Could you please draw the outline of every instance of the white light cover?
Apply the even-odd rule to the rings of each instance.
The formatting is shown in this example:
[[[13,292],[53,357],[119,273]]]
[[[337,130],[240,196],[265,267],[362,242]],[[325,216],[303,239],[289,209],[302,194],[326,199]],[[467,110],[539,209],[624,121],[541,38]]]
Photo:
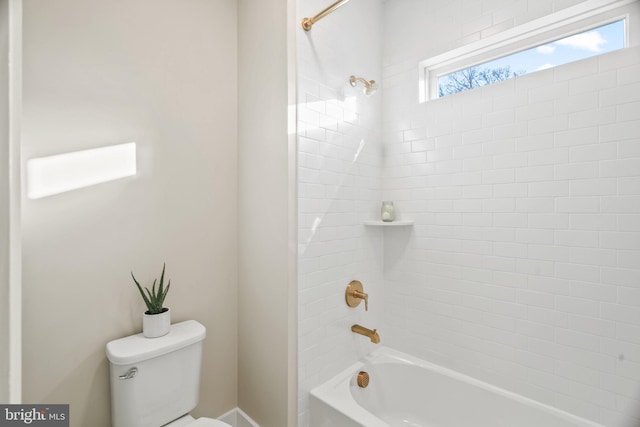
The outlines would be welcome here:
[[[135,175],[136,171],[136,142],[127,143],[94,149],[73,152],[41,158],[32,159],[27,162],[27,194],[30,199],[36,199],[68,191]]]

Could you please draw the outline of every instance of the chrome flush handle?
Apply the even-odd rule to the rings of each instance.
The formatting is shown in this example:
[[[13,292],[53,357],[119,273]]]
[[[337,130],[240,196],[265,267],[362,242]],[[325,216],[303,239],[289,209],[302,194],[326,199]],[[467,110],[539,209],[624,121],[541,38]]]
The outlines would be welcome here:
[[[132,367],[124,374],[119,376],[120,381],[121,380],[125,380],[130,379],[135,377],[138,372],[138,368],[136,367]]]

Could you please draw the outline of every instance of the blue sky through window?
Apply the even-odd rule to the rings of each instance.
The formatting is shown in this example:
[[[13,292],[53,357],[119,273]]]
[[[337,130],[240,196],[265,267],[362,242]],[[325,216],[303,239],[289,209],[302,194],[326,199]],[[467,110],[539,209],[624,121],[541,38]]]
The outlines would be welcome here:
[[[456,75],[461,78],[461,73],[475,67],[482,69],[494,69],[508,67],[512,73],[509,78],[514,77],[513,73],[520,75],[537,71],[572,62],[608,52],[624,48],[624,19],[599,27],[595,28],[542,45],[519,52],[443,76],[438,79],[438,84],[440,88],[440,96],[451,94],[488,84],[481,81],[469,85],[473,87],[460,87],[458,91],[454,88],[459,85],[453,83],[452,76]]]

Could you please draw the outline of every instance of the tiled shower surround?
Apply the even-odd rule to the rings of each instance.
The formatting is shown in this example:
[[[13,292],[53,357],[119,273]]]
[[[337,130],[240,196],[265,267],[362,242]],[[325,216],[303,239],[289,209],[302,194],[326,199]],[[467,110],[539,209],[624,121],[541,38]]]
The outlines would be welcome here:
[[[365,338],[350,331],[351,324],[358,323],[369,328],[383,329],[383,310],[382,231],[364,228],[364,221],[372,218],[380,207],[382,158],[381,92],[365,97],[361,84],[354,88],[349,85],[349,75],[380,81],[382,77],[380,50],[381,0],[351,2],[332,15],[317,23],[308,34],[298,27],[298,169],[299,278],[298,343],[299,427],[308,426],[308,392],[376,347]],[[351,280],[360,280],[369,296],[369,311],[365,312],[364,304],[350,309],[345,302],[345,289]],[[299,4],[298,11],[304,16],[312,16],[327,6],[326,0],[304,1]]]
[[[610,54],[505,82],[488,88],[417,105],[396,128],[387,149],[383,198],[394,200],[404,216],[417,221],[411,234],[385,231],[385,331],[389,345],[609,426],[614,412],[639,403],[640,389],[640,144],[640,53],[639,49]]]
[[[452,1],[392,0],[370,3],[382,9],[382,67],[381,111],[375,110],[374,98],[357,96],[358,125],[383,123],[377,159],[373,141],[370,155],[351,162],[357,143],[309,140],[304,127],[300,135],[300,361],[301,426],[305,426],[307,392],[373,348],[342,331],[352,321],[379,328],[382,343],[600,423],[608,427],[640,426],[640,289],[640,48],[634,47],[513,79],[496,85],[423,103],[418,102],[418,61],[571,6],[579,1]],[[375,294],[369,314],[345,308],[343,292],[351,274],[363,273]],[[359,222],[374,217],[382,200],[394,200],[400,218],[415,220],[414,226],[372,230]],[[344,23],[353,17],[328,16],[326,32],[316,34],[325,44],[342,43],[361,27]],[[300,124],[316,115],[307,115],[317,100],[303,94],[311,88],[318,65],[308,61],[300,66]],[[313,171],[308,162],[313,159],[318,170],[334,163],[332,155],[341,151],[346,169],[335,171],[329,199],[323,173]],[[328,75],[343,61],[357,63],[346,46],[333,53],[332,63],[319,64]],[[316,226],[316,234],[310,233],[318,212],[331,219]],[[364,8],[360,1],[352,1],[343,10]],[[299,54],[310,56],[306,45],[299,41]],[[349,120],[336,117],[338,128]]]

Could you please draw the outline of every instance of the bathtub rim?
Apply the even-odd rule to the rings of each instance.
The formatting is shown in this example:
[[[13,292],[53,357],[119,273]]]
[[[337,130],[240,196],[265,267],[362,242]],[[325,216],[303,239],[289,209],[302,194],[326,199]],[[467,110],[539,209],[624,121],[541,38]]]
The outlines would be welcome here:
[[[386,423],[357,403],[350,391],[350,384],[354,373],[359,372],[366,364],[362,361],[358,361],[342,371],[327,381],[311,390],[310,393],[310,399],[316,399],[326,405],[331,407],[345,417],[359,425],[370,427],[390,427]],[[366,356],[365,360],[382,349],[381,348]]]
[[[351,386],[355,384],[355,375],[364,367],[369,364],[377,364],[392,363],[417,366],[429,370],[515,401],[535,408],[541,411],[553,414],[564,420],[576,423],[576,427],[605,427],[605,426],[570,413],[560,409],[482,381],[469,376],[388,347],[382,346],[348,367],[327,381],[311,390],[310,396],[333,408],[351,420],[367,427],[389,427],[386,423],[357,403],[351,392]]]

